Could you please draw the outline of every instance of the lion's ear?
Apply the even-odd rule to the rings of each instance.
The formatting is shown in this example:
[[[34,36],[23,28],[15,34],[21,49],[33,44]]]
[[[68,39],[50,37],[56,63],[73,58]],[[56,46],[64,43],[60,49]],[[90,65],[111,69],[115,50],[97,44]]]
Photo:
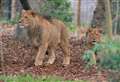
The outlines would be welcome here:
[[[25,13],[27,11],[23,9],[22,12],[23,13]]]
[[[30,14],[34,17],[35,17],[36,13],[31,10],[29,10]]]
[[[101,28],[99,28],[99,33],[104,33],[103,29]]]
[[[91,32],[92,30],[92,28],[88,28],[88,31],[86,32]]]
[[[34,18],[36,14],[35,13],[35,12],[33,12],[31,13]]]

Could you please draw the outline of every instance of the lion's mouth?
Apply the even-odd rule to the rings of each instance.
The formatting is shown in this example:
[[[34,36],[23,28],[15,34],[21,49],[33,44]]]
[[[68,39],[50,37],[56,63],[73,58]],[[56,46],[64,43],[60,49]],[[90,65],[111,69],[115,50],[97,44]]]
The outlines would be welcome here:
[[[94,43],[98,41],[94,40],[92,42]]]
[[[26,26],[22,25],[22,23],[18,23],[18,27],[20,28],[24,28]]]
[[[26,24],[18,23],[19,28],[25,28],[29,26],[29,24]]]
[[[20,24],[19,28],[25,28],[25,26],[21,25]]]

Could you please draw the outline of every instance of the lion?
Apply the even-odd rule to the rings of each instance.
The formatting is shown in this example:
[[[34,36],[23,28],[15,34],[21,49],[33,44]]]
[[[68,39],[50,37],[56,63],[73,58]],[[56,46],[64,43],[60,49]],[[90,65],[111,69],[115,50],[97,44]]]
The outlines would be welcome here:
[[[68,39],[69,37],[68,30],[64,23],[62,21],[55,19],[47,20],[49,19],[44,18],[44,17],[39,15],[31,10],[22,10],[21,17],[19,21],[19,27],[21,27],[27,29],[27,31],[26,31],[29,38],[27,38],[28,42],[33,46],[38,48],[37,57],[36,55],[35,62],[35,66],[42,65],[43,65],[43,61],[45,57],[46,52],[48,52],[49,58],[47,62],[47,64],[53,64],[56,58],[55,51],[56,48],[59,44],[62,49],[64,53],[63,65],[67,65],[70,64],[70,60],[69,45],[69,39]]]
[[[103,31],[101,28],[95,27],[97,28],[88,28],[87,32],[86,32],[87,46],[90,50],[91,49],[95,46],[95,43],[100,43],[101,41],[101,39]],[[99,62],[99,57],[97,49],[96,52],[95,50],[92,56],[93,58],[96,62]]]

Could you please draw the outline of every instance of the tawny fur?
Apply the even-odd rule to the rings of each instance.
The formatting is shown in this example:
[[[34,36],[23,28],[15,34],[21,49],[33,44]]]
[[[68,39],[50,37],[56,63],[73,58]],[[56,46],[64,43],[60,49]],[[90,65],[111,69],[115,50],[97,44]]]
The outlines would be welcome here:
[[[59,43],[64,53],[64,55],[63,64],[66,65],[70,64],[70,57],[69,48],[68,33],[67,27],[65,25],[62,21],[55,19],[51,19],[51,21],[49,21],[43,17],[39,15],[38,15],[32,11],[30,10],[26,10],[28,11],[23,10],[21,15],[20,24],[26,28],[28,29],[28,33],[30,44],[32,44],[34,46],[38,47],[38,51],[37,55],[35,59],[35,63],[34,63],[36,66],[44,64],[43,63],[44,58],[47,50],[48,52],[49,58],[47,64],[53,64],[55,60],[55,50]]]
[[[95,46],[95,43],[97,43],[101,42],[102,33],[102,29],[98,28],[89,28],[86,33],[87,42],[87,46],[90,50],[91,49]],[[99,59],[98,51],[95,51],[92,56],[93,58],[96,62],[100,60]]]

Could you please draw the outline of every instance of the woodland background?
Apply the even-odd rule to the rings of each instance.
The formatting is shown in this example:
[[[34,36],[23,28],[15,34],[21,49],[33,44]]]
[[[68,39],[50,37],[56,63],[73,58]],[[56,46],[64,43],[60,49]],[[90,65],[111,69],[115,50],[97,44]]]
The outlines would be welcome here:
[[[1,80],[9,82],[13,82],[14,80],[17,82],[40,82],[38,81],[45,82],[59,82],[63,81],[70,82],[74,81],[77,82],[120,82],[120,0],[0,0],[0,54],[1,58],[0,62],[2,62],[0,68],[0,75],[1,73],[0,80]],[[15,27],[13,26],[18,23],[18,21],[20,18],[20,14],[22,9],[29,10],[31,9],[43,16],[46,16],[50,18],[56,18],[62,20],[68,27],[72,37],[70,38],[72,62],[74,62],[72,64],[66,67],[61,67],[59,61],[53,66],[47,67],[36,67],[32,65],[33,66],[25,68],[25,63],[28,62],[27,58],[30,62],[31,61],[31,57],[33,53],[31,47],[25,47],[24,45],[19,42],[15,42],[12,38],[11,34],[14,32],[10,30]],[[96,43],[91,49],[87,50],[84,49],[87,47],[81,40],[78,40],[78,38],[81,33],[81,29],[92,28],[96,28],[94,27],[102,28],[104,32],[102,38],[102,42],[100,43]],[[97,51],[99,56],[100,56],[100,62],[96,62],[92,57],[92,54]],[[61,56],[58,56],[58,61],[59,59],[61,62],[62,57],[62,53],[59,47],[56,51],[56,53]],[[50,77],[48,76],[44,76],[36,79],[35,81],[34,75],[50,75]],[[51,74],[52,75],[63,77],[64,80],[59,80],[57,77],[51,78]],[[8,76],[11,75],[17,75],[18,73],[18,76]],[[7,63],[6,67],[3,63]],[[28,75],[28,74],[32,74],[33,75]],[[80,81],[75,81],[75,80],[79,80]],[[3,57],[6,56],[5,58]],[[6,61],[8,62],[3,62]]]

